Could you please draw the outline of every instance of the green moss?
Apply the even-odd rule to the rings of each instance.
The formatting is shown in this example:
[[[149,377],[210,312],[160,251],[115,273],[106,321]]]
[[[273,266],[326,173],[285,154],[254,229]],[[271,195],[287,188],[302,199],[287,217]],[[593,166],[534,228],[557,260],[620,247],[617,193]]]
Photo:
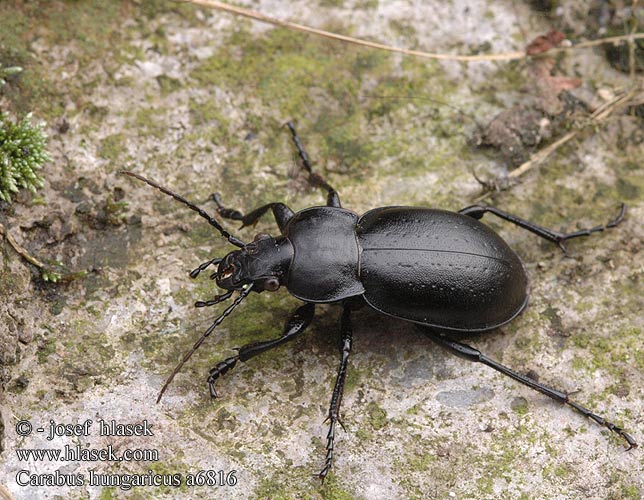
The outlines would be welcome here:
[[[26,115],[23,119],[16,121],[9,119],[8,113],[0,112],[0,200],[10,202],[12,195],[22,189],[27,189],[35,193],[37,188],[43,187],[43,180],[39,172],[44,163],[50,159],[46,149],[46,135],[43,130],[43,124],[32,124],[31,115]]]
[[[306,467],[290,467],[286,470],[276,470],[269,478],[261,480],[258,486],[253,492],[250,498],[256,500],[272,499],[283,500],[311,500],[320,498],[318,491],[318,484],[311,481],[311,470]],[[330,475],[324,484],[332,477]],[[302,485],[309,485],[308,488]]]
[[[166,75],[160,75],[156,77],[156,79],[159,85],[162,95],[167,95],[181,88],[182,84],[179,80],[173,78]]]
[[[13,379],[7,388],[7,392],[15,394],[19,394],[23,393],[28,386],[30,381],[29,377],[27,373],[21,373],[17,378]],[[2,430],[2,423],[0,423],[0,434]]]
[[[372,157],[371,146],[368,136],[364,134],[364,110],[358,105],[356,97],[366,76],[385,74],[391,70],[388,56],[374,51],[359,51],[354,48],[307,38],[288,30],[275,29],[261,37],[255,37],[242,30],[230,34],[222,49],[199,65],[190,76],[203,86],[218,85],[236,93],[242,88],[246,88],[255,95],[262,106],[269,105],[287,119],[305,117],[313,122],[314,135],[307,133],[306,127],[300,126],[299,131],[314,160],[319,158],[319,162],[335,161],[349,169],[365,168]],[[280,132],[263,138],[262,147],[267,149],[262,156],[270,161],[261,162],[271,164],[270,158],[283,160],[288,138],[280,129],[281,123],[268,122],[265,118],[256,124],[247,125],[258,133],[272,129]],[[305,111],[313,101],[321,98],[324,104],[317,116],[306,116]],[[200,114],[209,112],[207,108],[193,111],[195,119],[201,120]],[[243,156],[235,165],[236,172],[245,164]],[[238,143],[240,153],[244,153],[244,143]],[[322,147],[318,148],[314,141],[322,140]]]
[[[116,500],[117,496],[116,497],[117,489],[114,487],[104,487],[101,491],[101,493],[99,497],[99,500]]]
[[[114,163],[120,156],[124,149],[124,143],[126,137],[124,133],[115,133],[104,138],[101,142],[99,150],[99,155],[103,158],[110,160]]]
[[[36,355],[38,360],[38,364],[42,364],[46,363],[49,356],[56,351],[57,345],[56,341],[53,339],[45,339],[39,346],[38,351],[37,349]]]
[[[167,124],[160,115],[161,113],[159,109],[155,107],[151,107],[147,108],[140,108],[137,110],[135,118],[130,125],[142,135],[150,135],[159,139],[163,138],[167,133]]]
[[[553,470],[553,474],[555,477],[562,478],[567,476],[571,474],[572,471],[569,466],[567,466],[563,464],[558,464],[560,465],[555,466]]]
[[[70,101],[82,103],[87,92],[86,85],[91,85],[94,73],[77,73],[74,87],[62,89],[56,73],[46,59],[32,57],[25,41],[34,38],[34,26],[38,26],[38,36],[41,42],[49,46],[72,46],[74,61],[81,67],[87,67],[97,60],[103,61],[107,71],[114,70],[110,65],[113,57],[106,57],[112,51],[118,51],[122,41],[120,37],[120,22],[124,12],[122,2],[103,2],[99,0],[89,0],[81,2],[61,2],[6,0],[0,3],[0,18],[3,24],[0,34],[0,61],[7,61],[24,68],[23,72],[14,84],[5,86],[5,91],[14,109],[22,113],[36,109],[39,115],[51,121],[63,115],[65,111],[65,103]],[[80,46],[84,50],[73,50]]]
[[[356,497],[342,488],[341,484],[333,473],[332,473],[327,476],[324,482],[323,486],[321,490],[322,498],[325,500],[354,500]]]
[[[277,500],[292,500],[292,491],[283,484],[280,483],[271,479],[263,479],[253,493],[253,499],[262,500],[269,498]]]
[[[517,414],[522,416],[527,414],[529,408],[528,403],[526,399],[522,397],[515,397],[511,403],[511,409]]]
[[[358,10],[374,10],[378,8],[379,4],[379,0],[358,0],[355,4],[355,9]]]
[[[641,349],[641,329],[629,325],[619,330],[612,335],[610,339],[589,333],[581,333],[572,337],[574,345],[585,350],[585,355],[578,355],[573,358],[572,365],[575,369],[592,372],[601,369],[619,379],[624,378],[624,371],[634,357],[638,368],[644,368],[644,354]]]
[[[420,450],[416,450],[411,454],[407,457],[406,464],[409,470],[419,472],[426,472],[430,470],[430,466],[437,460],[437,456],[433,453],[425,451],[430,448],[423,446]]]
[[[416,33],[416,29],[411,25],[407,23],[404,23],[396,19],[389,20],[389,27],[396,35],[400,37],[404,37],[407,39],[415,37]]]
[[[387,414],[385,410],[372,401],[367,406],[367,413],[369,417],[369,421],[371,425],[374,430],[379,430],[383,428],[388,423]]]
[[[620,489],[619,497],[615,497],[623,500],[637,500],[641,499],[644,492],[636,485],[622,485]]]
[[[113,193],[109,193],[104,202],[97,217],[102,221],[108,225],[115,226],[119,226],[125,223],[126,219],[126,214],[128,203],[123,201],[115,201]]]
[[[477,478],[476,482],[477,488],[480,492],[486,495],[491,495],[494,491],[494,478],[489,476],[485,476]]]
[[[639,199],[641,191],[640,187],[630,182],[626,179],[619,177],[616,186],[619,197],[623,200],[630,200]]]

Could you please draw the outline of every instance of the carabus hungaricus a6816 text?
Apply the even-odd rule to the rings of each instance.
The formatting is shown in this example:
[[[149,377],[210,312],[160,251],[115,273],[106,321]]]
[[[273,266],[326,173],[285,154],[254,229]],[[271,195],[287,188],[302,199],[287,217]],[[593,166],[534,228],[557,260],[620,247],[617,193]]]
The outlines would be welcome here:
[[[239,249],[203,263],[189,274],[193,278],[210,266],[219,266],[212,276],[225,293],[212,300],[196,302],[197,307],[214,305],[238,295],[183,357],[160,391],[158,401],[181,367],[212,332],[251,292],[275,291],[282,287],[304,303],[286,322],[282,336],[273,340],[255,342],[242,346],[236,355],[219,362],[210,372],[208,379],[211,397],[217,397],[214,382],[236,365],[291,340],[303,332],[312,321],[316,304],[339,303],[343,308],[341,319],[341,358],[328,412],[329,427],[324,465],[318,476],[324,480],[333,462],[335,435],[352,341],[351,312],[365,304],[381,313],[415,323],[435,342],[453,353],[471,361],[480,362],[572,408],[622,437],[630,449],[637,446],[635,440],[619,427],[571,400],[565,392],[551,388],[498,363],[474,348],[453,338],[468,333],[489,331],[508,323],[523,311],[528,301],[528,281],[522,261],[499,235],[479,221],[487,212],[519,226],[563,247],[565,241],[617,226],[625,216],[625,205],[615,219],[605,225],[568,233],[547,229],[490,206],[473,205],[456,212],[435,209],[399,206],[376,208],[360,216],[341,207],[338,193],[320,176],[312,171],[310,162],[292,123],[288,123],[298,154],[312,184],[327,191],[327,205],[307,208],[296,213],[280,202],[266,204],[245,215],[236,210],[224,207],[219,197],[214,196],[220,218],[242,221],[242,227],[253,224],[271,209],[281,234],[276,237],[258,233],[251,243],[245,243],[228,232],[208,213],[175,193],[133,172],[121,172],[150,184],[194,210],[218,230],[220,234]]]

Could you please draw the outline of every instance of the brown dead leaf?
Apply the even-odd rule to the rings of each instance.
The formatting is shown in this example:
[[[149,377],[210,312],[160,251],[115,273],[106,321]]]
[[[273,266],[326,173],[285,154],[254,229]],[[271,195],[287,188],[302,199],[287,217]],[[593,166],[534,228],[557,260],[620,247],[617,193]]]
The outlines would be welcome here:
[[[531,43],[526,46],[526,55],[534,55],[545,52],[558,46],[565,38],[564,34],[556,30],[550,30],[547,34],[536,37]]]

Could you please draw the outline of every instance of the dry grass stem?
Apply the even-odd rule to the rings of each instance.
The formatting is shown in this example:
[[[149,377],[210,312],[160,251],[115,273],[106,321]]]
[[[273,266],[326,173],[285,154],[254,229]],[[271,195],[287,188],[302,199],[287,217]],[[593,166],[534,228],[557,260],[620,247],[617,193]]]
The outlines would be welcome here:
[[[466,62],[495,61],[505,61],[523,59],[528,57],[524,51],[519,51],[494,54],[484,54],[466,55],[433,53],[396,47],[360,39],[274,18],[255,11],[213,0],[183,0],[184,2],[211,8],[235,14],[262,22],[327,38],[358,45],[422,58],[438,60],[448,60]],[[632,45],[635,40],[644,38],[644,33],[632,33],[628,35],[608,37],[578,43],[571,46],[552,49],[539,55],[548,54],[595,46],[610,43],[621,43],[627,41]]]

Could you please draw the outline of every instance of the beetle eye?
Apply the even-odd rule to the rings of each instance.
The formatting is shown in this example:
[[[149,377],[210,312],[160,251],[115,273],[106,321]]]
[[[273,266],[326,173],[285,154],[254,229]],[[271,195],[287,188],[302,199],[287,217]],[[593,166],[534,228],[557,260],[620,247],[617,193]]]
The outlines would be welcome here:
[[[265,280],[263,286],[264,284],[264,289],[268,291],[275,291],[279,289],[280,285],[279,281],[276,277],[272,277]]]

